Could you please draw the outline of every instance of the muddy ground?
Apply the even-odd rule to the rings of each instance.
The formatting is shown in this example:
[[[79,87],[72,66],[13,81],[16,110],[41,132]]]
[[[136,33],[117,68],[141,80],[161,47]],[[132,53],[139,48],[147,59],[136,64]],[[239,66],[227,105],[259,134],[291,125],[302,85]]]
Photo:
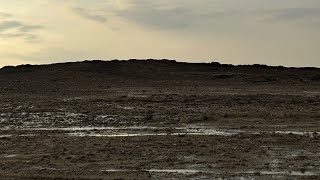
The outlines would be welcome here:
[[[99,68],[102,62],[89,62],[42,67],[32,66],[16,68],[12,67],[0,70],[0,179],[142,179],[320,179],[320,83],[318,79],[320,73],[319,69],[291,69],[260,67],[215,67],[196,64],[191,68],[166,62],[159,67],[158,61],[147,65],[150,70],[160,69],[157,76],[152,75],[148,76],[149,71],[137,75],[130,74],[130,69],[139,69],[141,62],[127,63],[117,62],[105,73]],[[108,68],[110,64],[102,65]]]

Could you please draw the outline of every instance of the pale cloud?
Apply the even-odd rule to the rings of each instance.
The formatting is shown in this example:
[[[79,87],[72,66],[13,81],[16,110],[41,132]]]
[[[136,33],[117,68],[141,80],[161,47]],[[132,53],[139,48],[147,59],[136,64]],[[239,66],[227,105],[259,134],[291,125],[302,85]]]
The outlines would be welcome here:
[[[21,23],[16,21],[3,21],[1,22],[0,23],[0,32],[6,31],[14,28],[18,28],[21,27]]]
[[[173,29],[193,28],[197,26],[216,22],[219,19],[224,19],[228,16],[235,15],[233,11],[229,12],[221,9],[210,8],[213,6],[207,6],[204,4],[213,4],[206,0],[196,3],[193,1],[187,0],[183,2],[178,0],[167,1],[137,0],[133,1],[129,0],[118,0],[103,4],[99,0],[99,6],[92,6],[89,8],[72,8],[72,11],[83,16],[83,17],[94,21],[105,22],[107,18],[120,18],[125,21],[146,27],[157,28],[168,30]],[[80,3],[78,2],[74,4],[80,5]]]
[[[307,8],[291,8],[275,9],[262,11],[257,14],[261,16],[261,20],[265,21],[283,23],[288,23],[300,21],[301,22],[305,22],[317,20],[318,25],[320,22],[320,7],[317,8],[311,7]]]
[[[27,32],[31,32],[35,30],[42,29],[43,27],[39,25],[34,25],[24,24],[23,22],[17,21],[0,21],[0,32],[2,32],[14,30],[21,33]]]
[[[8,13],[0,13],[0,39],[2,38],[3,40],[13,38],[19,38],[24,40],[28,42],[34,42],[38,37],[38,33],[37,35],[38,30],[43,29],[44,27],[40,25],[36,25],[19,20],[18,20],[12,15]]]
[[[79,8],[73,8],[72,10],[77,14],[87,19],[102,23],[106,22],[107,20],[107,19],[104,15],[98,14],[97,15],[95,11],[91,12],[90,10],[83,8],[77,7]]]
[[[201,1],[187,0],[169,0],[158,1],[152,0],[119,0],[106,3],[102,3],[103,1],[96,1],[98,6],[93,5],[89,8],[79,8],[73,9],[76,13],[81,15],[85,18],[100,22],[105,22],[108,18],[111,19],[116,17],[121,18],[125,21],[146,27],[166,30],[193,29],[201,31],[225,31],[240,30],[249,23],[256,23],[257,20],[263,23],[276,23],[289,24],[295,21],[302,21],[306,24],[313,24],[317,23],[320,28],[320,2],[318,7],[295,7],[298,5],[292,1],[294,6],[287,7],[283,6],[266,6],[265,4],[257,3],[261,0],[257,0],[256,5],[250,0],[246,0],[240,4],[236,2],[232,4],[228,3],[227,2],[234,2],[231,0],[226,0],[226,2],[226,3],[219,0],[205,0]],[[249,2],[257,6],[253,8],[240,7]],[[84,2],[88,3],[88,1],[82,1]],[[77,5],[82,4],[78,2]]]
[[[213,9],[206,11],[203,9],[196,9],[188,4],[178,4],[170,6],[166,3],[158,3],[155,1],[141,1],[136,1],[129,9],[116,11],[116,15],[126,19],[129,21],[146,26],[157,28],[166,29],[174,29],[193,28],[196,26],[203,25],[203,23],[208,23],[224,17],[225,13],[218,9]]]
[[[6,18],[11,17],[11,14],[2,12],[0,12],[0,18]]]

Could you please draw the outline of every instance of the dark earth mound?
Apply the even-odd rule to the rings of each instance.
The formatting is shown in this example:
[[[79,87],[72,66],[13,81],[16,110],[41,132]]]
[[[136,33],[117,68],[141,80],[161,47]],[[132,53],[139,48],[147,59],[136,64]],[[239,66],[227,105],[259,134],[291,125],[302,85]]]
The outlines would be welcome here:
[[[174,85],[185,85],[192,84],[200,86],[225,85],[247,86],[272,85],[287,85],[304,86],[306,85],[317,86],[320,81],[320,69],[314,68],[295,68],[273,67],[262,65],[244,65],[236,66],[217,63],[183,63],[172,60],[138,60],[120,61],[116,60],[110,61],[104,61],[97,60],[90,61],[44,65],[23,65],[15,67],[5,67],[0,70],[0,91],[13,90],[26,92],[31,90],[36,92],[41,91],[47,92],[70,89],[78,89],[107,88],[113,86],[121,87],[125,86],[153,86]]]

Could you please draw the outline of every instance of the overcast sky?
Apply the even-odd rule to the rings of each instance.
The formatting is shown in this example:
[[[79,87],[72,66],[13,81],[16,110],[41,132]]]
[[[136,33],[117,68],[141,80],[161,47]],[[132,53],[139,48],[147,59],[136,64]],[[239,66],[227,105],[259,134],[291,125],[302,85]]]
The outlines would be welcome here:
[[[0,66],[23,64],[37,64],[94,59],[123,59],[138,58],[175,59],[179,61],[202,62],[219,61],[223,63],[242,64],[260,64],[294,66],[315,66],[320,67],[320,0],[160,0],[9,0],[0,0]]]

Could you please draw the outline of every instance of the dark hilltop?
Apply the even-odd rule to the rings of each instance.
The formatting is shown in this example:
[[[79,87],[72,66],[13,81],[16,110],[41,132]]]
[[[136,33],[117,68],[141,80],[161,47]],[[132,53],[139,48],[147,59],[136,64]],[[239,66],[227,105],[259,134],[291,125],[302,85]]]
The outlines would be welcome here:
[[[33,65],[7,66],[0,69],[0,91],[40,91],[55,92],[61,90],[78,88],[83,89],[107,88],[112,87],[135,86],[148,86],[152,87],[165,85],[169,85],[220,86],[234,86],[241,85],[256,86],[271,85],[280,86],[284,85],[303,86],[315,86],[320,84],[320,68],[288,68],[281,66],[270,66],[257,64],[251,65],[240,65],[220,64],[219,62],[205,63],[190,63],[178,62],[174,60],[155,60],[151,59],[145,60],[140,60],[132,59],[130,60],[120,60],[104,61],[98,60],[78,62],[73,62],[44,65]]]

